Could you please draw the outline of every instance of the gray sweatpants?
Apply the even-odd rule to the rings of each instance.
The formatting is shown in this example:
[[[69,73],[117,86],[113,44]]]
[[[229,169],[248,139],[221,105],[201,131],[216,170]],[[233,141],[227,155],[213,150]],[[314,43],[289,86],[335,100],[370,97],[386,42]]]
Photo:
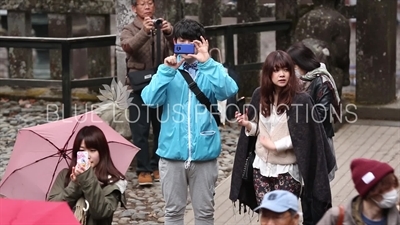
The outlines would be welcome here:
[[[159,163],[160,178],[163,197],[165,201],[165,225],[184,225],[184,216],[187,200],[188,185],[195,219],[195,225],[214,225],[214,202],[215,186],[218,175],[218,164],[216,158],[215,160],[200,162],[191,162],[189,168],[185,169],[185,161],[178,161],[168,160],[164,158],[160,158]]]

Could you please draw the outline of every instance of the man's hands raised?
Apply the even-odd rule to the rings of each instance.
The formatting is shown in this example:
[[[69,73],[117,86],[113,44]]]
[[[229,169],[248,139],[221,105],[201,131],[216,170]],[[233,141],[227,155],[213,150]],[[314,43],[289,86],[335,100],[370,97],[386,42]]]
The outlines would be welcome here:
[[[164,64],[168,66],[174,68],[172,69],[177,69],[184,63],[185,59],[183,58],[182,57],[178,63],[176,55],[175,53],[174,55],[167,57],[164,59]]]

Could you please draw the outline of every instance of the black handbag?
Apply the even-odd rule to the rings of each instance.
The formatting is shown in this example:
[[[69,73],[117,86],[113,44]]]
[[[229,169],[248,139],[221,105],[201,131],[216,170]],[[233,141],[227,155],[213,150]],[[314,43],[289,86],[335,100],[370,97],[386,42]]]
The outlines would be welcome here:
[[[158,67],[161,63],[161,29],[156,29],[156,35],[157,51],[157,55],[156,59],[154,55],[155,50],[154,47],[154,42],[152,42],[152,55],[153,65],[155,65],[155,68],[146,70],[142,70],[129,72],[129,68],[127,66],[127,75],[130,82],[132,88],[134,92],[140,92],[143,88],[149,84],[152,78],[152,77],[156,72]],[[128,61],[128,59],[125,60]]]
[[[249,181],[253,179],[253,168],[252,164],[253,164],[255,158],[255,154],[254,151],[251,151],[247,157],[245,163],[242,175],[242,179],[246,181]]]
[[[210,111],[218,126],[222,125],[221,124],[220,117],[220,112],[214,107],[216,106],[212,106],[209,100],[205,95],[200,89],[197,84],[192,78],[189,73],[183,70],[179,69],[180,72],[183,76],[188,85],[190,90],[194,93],[196,97],[200,102],[202,104]]]
[[[155,73],[157,71],[153,70],[138,70],[140,71],[135,71],[128,73],[128,77],[132,88],[134,92],[140,92],[146,86],[150,83],[152,77]]]

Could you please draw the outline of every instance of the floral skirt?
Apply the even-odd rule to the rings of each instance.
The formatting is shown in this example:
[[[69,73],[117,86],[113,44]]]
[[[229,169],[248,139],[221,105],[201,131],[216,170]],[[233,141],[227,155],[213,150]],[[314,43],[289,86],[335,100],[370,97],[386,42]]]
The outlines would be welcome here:
[[[265,194],[272,191],[277,190],[286,190],[291,192],[298,197],[300,196],[301,188],[301,183],[297,181],[288,173],[283,174],[279,174],[278,177],[268,177],[262,176],[259,169],[253,169],[254,188],[255,190],[258,206],[261,202]]]

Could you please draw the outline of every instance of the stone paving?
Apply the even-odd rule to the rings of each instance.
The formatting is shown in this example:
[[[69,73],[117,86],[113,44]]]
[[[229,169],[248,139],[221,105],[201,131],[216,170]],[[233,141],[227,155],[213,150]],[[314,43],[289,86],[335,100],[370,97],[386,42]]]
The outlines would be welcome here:
[[[48,121],[54,121],[61,118],[61,102],[47,102],[42,100],[34,101],[20,100],[19,102],[15,101],[9,101],[2,99],[0,102],[0,180],[3,175],[14,145],[18,130],[22,128],[42,124]],[[134,170],[134,165],[128,171],[126,175],[128,182],[128,188],[126,192],[127,202],[127,210],[120,208],[115,212],[113,224],[140,224],[142,225],[163,223],[164,209],[163,211],[164,203],[161,193],[161,187],[159,182],[150,187],[140,187],[137,182],[137,176]],[[232,124],[231,126],[228,125],[221,129],[221,137],[223,141],[221,154],[218,159],[219,165],[219,171],[217,185],[222,181],[229,176],[232,168],[237,139],[240,131],[236,125]],[[85,104],[77,102],[77,115],[85,112]],[[90,101],[86,106],[90,108]],[[187,210],[191,210],[189,205]],[[55,112],[58,108],[59,112]]]
[[[398,177],[400,173],[400,121],[391,121],[363,120],[357,119],[351,123],[345,124],[335,133],[334,144],[338,168],[335,175],[335,179],[331,182],[331,186],[333,206],[346,204],[349,200],[357,194],[351,179],[350,162],[355,158],[363,157],[377,160],[389,163],[395,169],[395,173]],[[258,220],[258,214],[250,212],[239,214],[237,202],[235,206],[229,199],[229,195],[231,180],[231,175],[216,188],[215,203],[215,225],[235,225],[257,225],[261,223]],[[193,211],[188,211],[185,216],[185,225],[194,225],[194,220]]]

